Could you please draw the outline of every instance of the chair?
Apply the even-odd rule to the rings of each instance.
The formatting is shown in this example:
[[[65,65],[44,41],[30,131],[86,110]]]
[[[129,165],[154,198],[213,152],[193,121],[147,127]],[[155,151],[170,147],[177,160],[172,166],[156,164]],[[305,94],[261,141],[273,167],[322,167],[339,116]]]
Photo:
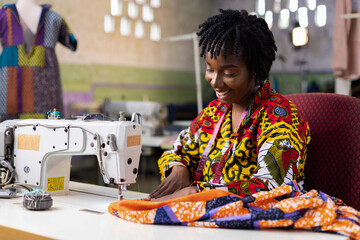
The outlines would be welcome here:
[[[305,190],[317,189],[341,199],[348,205],[360,210],[360,99],[348,96],[330,93],[303,93],[301,94],[291,94],[285,96],[296,105],[301,114],[308,122],[310,127],[311,139],[308,149],[308,153],[305,168]]]

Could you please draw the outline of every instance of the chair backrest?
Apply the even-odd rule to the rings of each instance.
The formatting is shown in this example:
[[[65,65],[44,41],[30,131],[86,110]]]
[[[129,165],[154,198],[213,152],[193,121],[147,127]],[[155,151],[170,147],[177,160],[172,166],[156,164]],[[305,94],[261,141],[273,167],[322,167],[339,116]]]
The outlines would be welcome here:
[[[285,96],[296,105],[301,114],[308,122],[310,127],[311,139],[308,149],[308,153],[305,168],[305,190],[317,189],[341,199],[347,204],[357,209],[360,209],[360,99],[348,96],[330,93],[303,93],[301,94],[291,94]]]

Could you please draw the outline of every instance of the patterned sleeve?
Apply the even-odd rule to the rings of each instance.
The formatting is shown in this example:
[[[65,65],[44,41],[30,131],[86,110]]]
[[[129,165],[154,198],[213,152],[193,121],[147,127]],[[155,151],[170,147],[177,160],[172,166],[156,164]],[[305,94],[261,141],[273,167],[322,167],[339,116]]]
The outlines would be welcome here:
[[[261,131],[258,135],[258,170],[252,177],[252,179],[258,178],[268,186],[266,187],[270,190],[295,180],[298,182],[300,189],[302,189],[304,178],[304,169],[306,157],[307,146],[310,141],[310,131],[307,122],[302,118],[294,105],[291,102],[285,101],[282,104],[274,103],[270,105],[266,112],[265,116],[262,120]]]
[[[75,37],[70,28],[64,19],[62,17],[62,20],[59,33],[59,37],[58,41],[65,46],[73,51],[75,51],[77,48],[77,41]]]
[[[187,167],[191,175],[196,170],[198,162],[200,158],[199,151],[199,137],[198,132],[201,126],[200,121],[205,111],[202,111],[192,122],[189,128],[180,132],[176,141],[174,142],[173,149],[168,151],[165,151],[159,159],[158,164],[162,181],[169,173],[171,168],[176,165],[181,165]]]
[[[200,192],[205,190],[218,189],[231,192],[238,195],[242,197],[248,196],[260,191],[264,191],[269,190],[264,182],[260,179],[256,177],[253,177],[249,180],[242,180],[235,182],[228,183],[222,184],[218,184],[206,182],[196,181],[193,182],[192,185],[197,187],[197,191]]]

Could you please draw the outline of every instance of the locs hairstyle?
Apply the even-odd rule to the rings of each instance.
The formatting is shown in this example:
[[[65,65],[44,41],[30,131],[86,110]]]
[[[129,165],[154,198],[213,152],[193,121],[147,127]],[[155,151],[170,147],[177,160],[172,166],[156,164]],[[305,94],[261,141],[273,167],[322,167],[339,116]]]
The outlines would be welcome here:
[[[227,50],[233,51],[234,55],[242,57],[250,73],[255,74],[257,85],[262,85],[264,80],[268,79],[271,66],[275,58],[277,49],[272,32],[269,29],[265,20],[254,15],[249,15],[246,10],[226,10],[220,9],[220,14],[214,16],[209,18],[203,23],[199,25],[200,31],[196,33],[200,37],[199,44],[201,48],[201,57],[205,57],[206,53],[209,52],[211,57],[222,55],[225,59],[227,54]]]

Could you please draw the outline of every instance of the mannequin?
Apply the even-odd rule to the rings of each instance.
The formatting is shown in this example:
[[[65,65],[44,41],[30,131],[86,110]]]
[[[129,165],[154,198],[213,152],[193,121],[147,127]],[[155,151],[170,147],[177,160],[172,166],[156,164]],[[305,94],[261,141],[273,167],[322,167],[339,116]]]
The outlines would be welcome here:
[[[0,58],[0,121],[17,118],[45,118],[46,113],[54,107],[63,113],[63,106],[62,87],[58,62],[55,50],[55,46],[59,42],[70,50],[75,51],[77,47],[77,41],[70,28],[61,15],[51,10],[51,5],[41,5],[37,4],[36,0],[19,0],[14,4],[8,4],[3,6],[0,10],[0,40],[3,48]]]
[[[32,33],[35,35],[37,31],[42,10],[41,6],[40,6],[33,0],[18,0],[16,4],[16,8],[18,12],[20,17],[25,23]]]

